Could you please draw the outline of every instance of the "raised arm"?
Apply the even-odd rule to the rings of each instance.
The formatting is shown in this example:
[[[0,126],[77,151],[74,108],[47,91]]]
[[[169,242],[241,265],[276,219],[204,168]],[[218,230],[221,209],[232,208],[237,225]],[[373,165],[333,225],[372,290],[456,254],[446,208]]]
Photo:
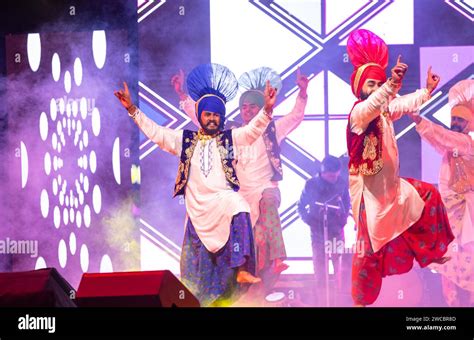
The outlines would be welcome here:
[[[474,155],[474,142],[470,135],[448,130],[448,129],[426,119],[420,117],[415,128],[423,140],[424,140],[434,147],[438,153],[443,154],[446,152],[453,152],[455,149],[460,156]]]
[[[401,62],[401,56],[399,55],[395,66],[391,70],[391,77],[380,87],[370,94],[367,99],[355,105],[351,113],[350,123],[351,125],[351,131],[359,135],[363,133],[372,120],[376,118],[381,114],[383,110],[388,110],[388,104],[391,98],[395,97],[399,90],[405,74],[408,68],[407,64]]]
[[[351,131],[359,135],[363,133],[371,122],[381,114],[384,107],[388,102],[390,97],[395,95],[398,91],[401,85],[393,82],[389,79],[379,88],[375,91],[365,100],[355,105],[351,113],[350,124],[351,122]]]
[[[256,141],[263,133],[272,119],[270,114],[267,113],[263,107],[259,112],[247,125],[237,128],[232,129],[233,143],[237,146],[250,145]]]
[[[184,100],[180,100],[180,109],[182,109],[192,121],[195,125],[196,127],[200,128],[200,124],[197,117],[196,112],[195,103],[196,103],[191,97],[187,96]]]
[[[275,121],[277,142],[279,143],[290,133],[303,121],[305,108],[307,103],[307,88],[309,80],[306,76],[301,74],[299,67],[297,70],[297,82],[299,89],[299,93],[296,100],[293,110],[288,114]]]
[[[132,103],[130,94],[126,82],[124,82],[124,90],[113,92],[127,110],[129,115],[145,135],[162,149],[170,153],[178,156],[181,154],[182,144],[182,130],[175,130],[165,127],[159,125],[149,118],[139,109]]]
[[[195,101],[190,98],[188,94],[184,90],[184,72],[181,68],[178,73],[174,75],[171,79],[171,83],[180,100],[179,104],[179,108],[184,111],[187,115],[198,128],[200,128],[200,124],[196,115],[195,106]]]
[[[273,107],[275,103],[276,99],[276,89],[271,87],[268,80],[266,86],[264,93],[265,102],[264,106],[254,118],[246,125],[242,127],[238,128],[232,129],[233,142],[235,146],[250,145],[258,139],[263,133],[272,119]]]
[[[428,69],[426,84],[426,88],[418,90],[416,92],[395,98],[390,102],[389,107],[389,111],[391,115],[392,120],[394,121],[400,118],[405,114],[418,111],[421,105],[422,105],[431,98],[431,94],[435,89],[439,83],[440,77],[436,74],[432,73],[431,66]]]
[[[418,111],[421,105],[422,105],[431,98],[429,91],[426,89],[419,89],[415,91],[415,92],[398,97],[394,98],[389,105],[389,112],[393,122],[399,119],[405,114]]]
[[[134,121],[140,129],[150,140],[156,144],[163,150],[177,156],[181,155],[182,143],[183,130],[175,130],[161,126],[156,123],[144,114],[140,109],[134,106],[129,112],[129,116],[133,118]]]

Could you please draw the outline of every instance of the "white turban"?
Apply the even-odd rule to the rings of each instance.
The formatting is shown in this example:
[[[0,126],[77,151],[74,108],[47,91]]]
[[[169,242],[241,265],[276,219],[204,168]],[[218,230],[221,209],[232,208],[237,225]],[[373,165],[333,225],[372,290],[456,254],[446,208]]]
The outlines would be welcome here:
[[[474,131],[474,100],[473,96],[474,88],[474,79],[467,79],[458,82],[450,89],[449,94],[449,104],[451,108],[451,116],[459,117],[464,119],[469,122],[468,127],[467,127],[469,131]]]

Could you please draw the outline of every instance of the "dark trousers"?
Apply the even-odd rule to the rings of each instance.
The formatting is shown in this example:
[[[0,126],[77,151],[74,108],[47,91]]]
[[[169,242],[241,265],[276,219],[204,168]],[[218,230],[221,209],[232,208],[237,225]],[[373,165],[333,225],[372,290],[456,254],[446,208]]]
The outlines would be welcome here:
[[[328,272],[329,296],[329,304],[332,306],[339,305],[339,297],[346,289],[348,294],[350,289],[346,284],[350,278],[350,254],[345,255],[337,252],[344,252],[344,237],[343,226],[328,226],[328,239],[324,240],[324,234],[323,223],[320,223],[311,225],[311,233],[313,260],[313,265],[316,283],[316,290],[317,304],[320,306],[327,306],[326,290],[327,290],[325,270],[325,256],[327,252],[328,263],[330,259],[334,268],[333,275]],[[329,271],[329,262],[327,268]]]

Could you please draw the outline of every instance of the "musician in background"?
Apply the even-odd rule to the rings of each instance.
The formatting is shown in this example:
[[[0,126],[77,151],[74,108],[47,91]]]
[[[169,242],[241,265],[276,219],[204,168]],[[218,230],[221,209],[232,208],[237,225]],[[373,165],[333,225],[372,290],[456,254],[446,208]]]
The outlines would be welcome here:
[[[307,181],[298,204],[298,211],[303,221],[310,226],[311,232],[314,271],[316,279],[318,283],[318,297],[322,302],[326,293],[325,270],[325,251],[328,251],[328,257],[330,257],[334,267],[334,274],[340,273],[341,254],[336,254],[337,249],[333,249],[339,245],[344,245],[344,227],[346,224],[350,208],[350,200],[347,180],[341,177],[341,163],[339,159],[329,155],[322,162],[320,171],[312,178]],[[327,211],[328,240],[324,239],[325,202],[328,206]],[[337,285],[341,287],[341,281]]]

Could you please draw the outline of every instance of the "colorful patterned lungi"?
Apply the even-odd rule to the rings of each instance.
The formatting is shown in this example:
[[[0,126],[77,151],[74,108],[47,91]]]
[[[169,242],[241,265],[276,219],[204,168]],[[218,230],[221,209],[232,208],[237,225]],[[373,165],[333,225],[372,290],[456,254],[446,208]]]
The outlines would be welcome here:
[[[445,207],[438,191],[433,185],[416,180],[407,178],[408,182],[413,185],[425,202],[425,207],[419,220],[413,225],[400,235],[382,247],[378,252],[374,253],[371,245],[367,227],[365,204],[362,198],[359,216],[357,242],[361,242],[365,254],[354,254],[352,268],[352,295],[354,303],[360,305],[369,305],[375,302],[380,292],[383,276],[407,273],[412,268],[414,258],[423,269],[435,260],[443,257],[454,238],[448,219]]]
[[[258,276],[267,276],[271,271],[271,267],[274,260],[279,258],[283,260],[286,259],[286,252],[282,232],[280,218],[278,210],[281,199],[279,188],[268,188],[263,191],[259,204],[260,211],[259,216],[254,228],[257,257],[257,272]],[[267,277],[264,281],[268,281]]]
[[[243,269],[255,276],[255,252],[250,217],[248,213],[243,212],[233,216],[229,239],[224,247],[215,253],[209,252],[199,238],[190,219],[188,219],[185,232],[180,264],[181,270],[181,280],[199,300],[202,306],[226,306],[231,304],[244,292],[246,287],[237,283],[236,279],[238,268],[243,265]]]

